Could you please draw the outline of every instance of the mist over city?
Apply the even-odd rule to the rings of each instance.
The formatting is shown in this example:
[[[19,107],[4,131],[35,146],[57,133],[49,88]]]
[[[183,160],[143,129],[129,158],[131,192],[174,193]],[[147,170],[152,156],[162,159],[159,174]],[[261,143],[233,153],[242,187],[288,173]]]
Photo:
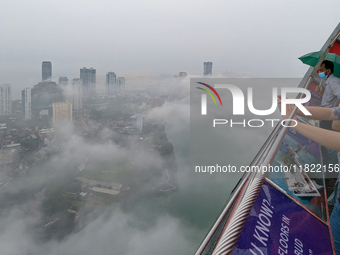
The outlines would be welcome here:
[[[237,180],[237,176],[202,176],[190,171],[190,107],[189,92],[190,76],[184,71],[169,77],[146,79],[147,88],[142,90],[127,89],[126,83],[118,82],[114,72],[108,72],[103,90],[95,83],[88,69],[80,68],[79,73],[82,78],[75,78],[69,81],[64,76],[55,83],[50,76],[53,64],[44,60],[41,64],[42,81],[30,88],[22,89],[22,100],[10,100],[10,114],[1,115],[1,133],[2,141],[0,189],[1,217],[0,246],[4,248],[5,254],[110,254],[192,254],[216,218]],[[270,129],[257,130],[251,134],[245,129],[239,128],[227,132],[221,128],[208,137],[210,141],[205,143],[205,148],[222,152],[208,157],[216,162],[221,159],[236,165],[249,163],[265,139]],[[256,93],[265,93],[267,86],[294,86],[300,79],[254,79],[239,79],[243,75],[228,74],[240,77],[229,80],[233,83],[241,81],[240,86],[245,90],[248,81],[264,87]],[[213,62],[204,62],[202,66],[202,77],[212,77]],[[236,141],[246,138],[257,142],[248,148],[248,154],[242,153],[243,144]],[[3,94],[10,99],[11,86],[7,84]],[[260,98],[254,102],[263,106],[264,100]]]
[[[324,5],[316,1],[290,1],[283,3],[268,1],[216,1],[212,2],[182,1],[48,1],[36,0],[28,2],[4,0],[0,9],[0,160],[0,253],[6,255],[112,254],[127,255],[154,254],[194,254],[224,206],[240,175],[201,175],[190,170],[190,84],[190,78],[231,78],[244,92],[249,83],[243,81],[253,77],[256,97],[254,101],[257,107],[265,107],[266,92],[273,86],[280,87],[297,86],[307,68],[296,59],[307,52],[319,49],[325,38],[338,22],[337,8],[328,9],[331,19],[323,26],[318,18]],[[212,153],[196,155],[201,161],[207,160],[238,166],[249,164],[271,131],[271,127],[255,130],[220,127],[204,138],[204,150]],[[204,127],[194,127],[198,134]],[[281,118],[277,110],[274,117]]]
[[[81,253],[90,254],[96,251],[100,254],[140,254],[140,247],[157,237],[163,240],[163,245],[174,238],[179,238],[180,220],[171,217],[167,211],[168,201],[179,190],[178,169],[185,167],[185,159],[175,155],[173,145],[168,139],[166,127],[171,129],[175,140],[183,131],[188,133],[188,83],[188,78],[183,76],[158,81],[163,89],[125,91],[124,77],[117,78],[114,72],[107,73],[106,90],[101,93],[96,88],[95,69],[80,69],[81,80],[76,78],[69,82],[66,77],[60,78],[58,84],[51,79],[52,67],[51,62],[44,61],[42,65],[42,81],[32,88],[22,89],[22,100],[11,100],[11,85],[3,85],[2,98],[8,98],[6,108],[2,103],[1,127],[2,131],[1,178],[1,245],[7,254],[77,254]],[[156,247],[146,246],[145,252]],[[172,125],[181,121],[181,125]]]

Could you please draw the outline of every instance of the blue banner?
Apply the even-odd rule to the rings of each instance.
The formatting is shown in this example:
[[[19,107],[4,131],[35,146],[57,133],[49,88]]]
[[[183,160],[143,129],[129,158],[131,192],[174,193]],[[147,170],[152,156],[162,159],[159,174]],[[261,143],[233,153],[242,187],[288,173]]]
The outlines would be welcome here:
[[[286,196],[266,182],[264,182],[258,197],[250,213],[232,255],[238,254],[267,255],[273,254],[286,255],[294,254],[299,255],[305,254],[312,255],[333,255],[330,233],[328,226],[316,218],[303,208]]]

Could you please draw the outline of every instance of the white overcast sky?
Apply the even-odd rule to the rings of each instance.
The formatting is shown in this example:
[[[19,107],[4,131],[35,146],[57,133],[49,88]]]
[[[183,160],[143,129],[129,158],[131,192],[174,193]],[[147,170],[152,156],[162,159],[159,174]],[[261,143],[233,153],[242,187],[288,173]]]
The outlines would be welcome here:
[[[172,75],[182,70],[194,75],[203,74],[203,61],[213,61],[213,75],[218,75],[226,70],[238,73],[246,73],[258,77],[302,77],[307,69],[297,58],[306,53],[319,50],[334,29],[340,21],[340,1],[287,0],[283,1],[265,0],[217,0],[213,1],[201,0],[127,0],[123,1],[105,0],[84,0],[80,1],[64,0],[14,0],[2,0],[0,6],[0,84],[9,83],[17,88],[31,87],[41,79],[41,62],[47,60],[52,62],[54,81],[63,75],[71,79],[79,76],[79,69],[83,67],[94,67],[99,75],[103,75],[110,71],[114,71],[121,77],[135,74]]]

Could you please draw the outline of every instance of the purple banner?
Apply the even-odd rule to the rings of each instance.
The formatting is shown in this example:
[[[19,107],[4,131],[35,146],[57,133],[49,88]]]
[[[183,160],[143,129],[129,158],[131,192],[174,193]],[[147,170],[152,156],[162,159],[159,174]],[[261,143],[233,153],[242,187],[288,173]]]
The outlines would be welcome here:
[[[265,182],[262,187],[258,197],[252,209],[232,254],[235,255],[239,254],[266,255],[275,254],[286,255],[293,254],[300,255],[304,254],[313,255],[333,255],[331,240],[328,226],[323,223],[279,191],[274,188],[269,184]]]

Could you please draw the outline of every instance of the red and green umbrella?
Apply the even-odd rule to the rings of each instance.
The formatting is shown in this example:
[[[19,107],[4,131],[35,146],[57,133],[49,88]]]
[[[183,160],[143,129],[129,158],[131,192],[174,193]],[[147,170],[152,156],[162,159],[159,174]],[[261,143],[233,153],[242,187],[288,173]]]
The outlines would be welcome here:
[[[312,52],[304,55],[298,58],[305,64],[315,67],[315,66],[318,62],[319,58],[321,57],[324,52],[323,51],[320,51],[316,52]],[[325,60],[328,60],[334,63],[334,72],[333,74],[338,77],[340,77],[340,56],[334,53],[328,53],[325,58]]]

